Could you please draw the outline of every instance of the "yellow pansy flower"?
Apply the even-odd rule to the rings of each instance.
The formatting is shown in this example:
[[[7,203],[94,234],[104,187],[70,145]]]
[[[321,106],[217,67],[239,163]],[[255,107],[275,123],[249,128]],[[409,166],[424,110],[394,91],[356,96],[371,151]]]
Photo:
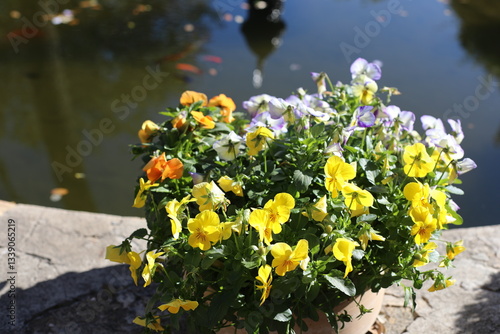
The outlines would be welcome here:
[[[163,311],[167,310],[169,313],[176,314],[179,312],[180,308],[184,309],[186,311],[193,310],[197,308],[199,304],[197,301],[193,301],[187,300],[186,301],[179,299],[175,299],[170,302],[159,306],[157,307],[162,311]]]
[[[133,251],[127,252],[122,252],[120,255],[120,248],[117,246],[111,245],[106,248],[106,253],[105,258],[111,261],[120,263],[129,264],[129,269],[131,273],[131,277],[133,278],[135,285],[137,285],[137,270],[142,264],[141,258],[140,258],[139,254]]]
[[[443,282],[436,282],[427,290],[430,292],[438,291],[448,287],[454,284],[455,282],[455,280],[446,280]]]
[[[385,241],[385,238],[382,236],[378,235],[376,231],[372,230],[369,230],[362,234],[358,237],[361,243],[361,246],[363,250],[366,250],[367,244],[368,246],[368,241]]]
[[[311,218],[316,221],[321,222],[324,220],[324,219],[328,214],[327,210],[327,206],[326,195],[322,197],[315,203],[315,204],[310,207]],[[309,217],[309,215],[307,212],[303,212],[303,216]]]
[[[415,208],[410,209],[409,214],[415,224],[413,226],[411,230],[411,235],[416,237],[413,238],[417,244],[426,243],[428,242],[432,234],[437,228],[437,221],[431,214],[428,209],[428,208],[420,206]]]
[[[165,330],[161,325],[159,316],[155,316],[154,319],[154,321],[146,325],[146,320],[145,318],[137,317],[133,320],[133,324],[134,323],[141,326],[146,327],[155,331],[163,331]]]
[[[277,223],[273,225],[270,218],[271,214],[268,210],[260,209],[256,209],[251,212],[249,218],[249,225],[256,229],[258,231],[260,240],[261,242],[265,242],[268,246],[272,241],[272,233],[281,233],[281,224]]]
[[[227,176],[223,176],[217,181],[220,187],[224,192],[228,192],[231,191],[237,196],[242,197],[244,196],[243,191],[243,189],[241,183],[235,181],[231,178]]]
[[[182,225],[180,219],[179,221],[180,210],[184,205],[196,199],[190,199],[190,195],[185,197],[179,202],[177,199],[167,202],[165,209],[170,219],[171,227],[172,234],[174,239],[178,239],[179,234],[182,230]]]
[[[233,228],[234,222],[225,222],[219,224],[220,234],[220,240],[226,240],[230,238],[231,237]]]
[[[453,260],[455,257],[457,255],[467,249],[463,246],[463,240],[459,240],[461,241],[456,242],[453,244],[447,244],[446,251],[447,249],[447,255],[448,259]]]
[[[140,267],[142,265],[142,261],[138,253],[131,251],[133,252],[128,252],[127,255],[129,259],[129,263],[127,264],[130,264],[129,269],[131,273],[131,277],[132,277],[136,286],[137,286],[138,277],[137,276],[137,271]]]
[[[413,265],[415,267],[419,267],[424,265],[428,263],[429,261],[429,255],[433,252],[434,252],[437,247],[437,244],[433,242],[429,242],[423,247],[421,252],[419,253],[417,258],[414,260]]]
[[[353,184],[347,183],[342,187],[342,193],[344,197],[344,202],[348,209],[352,211],[360,210],[373,205],[374,198],[369,191],[364,190]]]
[[[152,280],[152,277],[158,265],[162,265],[156,263],[156,258],[157,258],[165,253],[166,252],[162,252],[154,253],[154,251],[148,251],[150,252],[146,253],[146,258],[147,262],[144,268],[142,273],[142,277],[145,281],[144,286],[145,287],[151,284]]]
[[[189,220],[187,225],[188,229],[191,233],[188,239],[189,245],[194,248],[199,248],[204,251],[210,249],[212,244],[217,243],[220,237],[220,230],[219,226],[220,222],[219,216],[213,211],[205,210]]]
[[[199,211],[210,210],[216,210],[221,207],[225,207],[228,202],[223,191],[212,181],[210,183],[206,182],[202,182],[194,186],[192,190],[192,194],[196,201],[199,206]]]
[[[147,196],[143,193],[148,190],[152,187],[155,187],[159,185],[159,183],[150,184],[152,183],[149,179],[146,183],[143,178],[140,178],[139,183],[139,189],[134,200],[133,207],[140,208],[142,208],[145,204]]]
[[[246,143],[249,149],[248,153],[250,156],[255,155],[263,149],[267,139],[274,139],[274,135],[272,131],[264,127],[259,127],[253,132],[247,133],[246,138]]]
[[[429,199],[431,190],[428,184],[423,184],[419,182],[410,182],[403,188],[403,193],[406,199],[411,202],[413,207],[424,206],[429,205]]]
[[[274,199],[269,201],[265,204],[264,209],[270,211],[270,221],[274,224],[278,223],[282,224],[289,220],[290,214],[290,210],[295,207],[295,200],[290,194],[286,193],[280,193],[275,195]],[[274,233],[279,233],[278,231]]]
[[[265,265],[260,267],[258,271],[258,276],[255,277],[257,281],[258,281],[262,284],[260,285],[256,285],[256,289],[262,290],[262,294],[260,299],[261,301],[259,306],[263,304],[264,302],[269,296],[272,285],[271,286],[272,278],[273,278],[271,273],[272,269],[271,265]]]
[[[356,172],[353,166],[343,161],[339,156],[333,156],[328,159],[324,169],[326,177],[325,184],[326,189],[332,193],[332,197],[335,198],[338,196],[338,191],[341,191],[343,186],[347,181],[352,179],[356,176]]]
[[[355,247],[360,245],[358,243],[348,239],[344,238],[338,238],[335,243],[332,249],[334,257],[338,260],[343,262],[346,267],[345,271],[344,278],[347,277],[348,273],[353,270],[352,263],[352,255]]]
[[[304,239],[298,240],[298,242],[294,250],[287,244],[282,242],[274,244],[271,249],[271,253],[274,258],[272,262],[272,267],[275,268],[276,274],[283,276],[288,272],[293,270],[299,265],[301,261],[308,259],[308,241]]]
[[[144,121],[138,133],[138,136],[142,144],[143,143],[149,143],[151,142],[153,137],[157,132],[160,128],[157,124],[149,120],[145,120],[147,121]]]
[[[366,82],[353,85],[352,87],[352,91],[353,95],[359,98],[361,103],[366,105],[371,103],[375,96],[375,94],[378,90],[378,86],[376,82],[372,80],[368,79],[367,78]]]
[[[111,245],[106,248],[105,260],[106,259],[115,262],[120,263],[124,263],[129,264],[129,259],[127,253],[128,252],[121,252],[120,254],[120,246]]]
[[[404,172],[410,177],[424,177],[430,172],[434,169],[435,162],[429,155],[426,150],[425,146],[421,143],[416,143],[413,145],[405,147],[403,155],[403,159],[405,164],[404,168]]]

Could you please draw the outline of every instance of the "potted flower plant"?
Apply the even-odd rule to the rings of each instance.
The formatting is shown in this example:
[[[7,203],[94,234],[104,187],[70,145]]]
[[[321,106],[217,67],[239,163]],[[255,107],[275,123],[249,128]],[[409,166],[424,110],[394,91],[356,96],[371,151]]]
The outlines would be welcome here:
[[[415,291],[430,279],[432,290],[439,290],[454,283],[443,271],[464,248],[461,242],[443,240],[440,233],[450,224],[461,224],[458,207],[450,196],[461,193],[458,176],[476,167],[473,161],[465,157],[460,145],[463,138],[460,121],[448,120],[450,130],[446,130],[441,120],[430,116],[422,116],[423,136],[414,130],[415,115],[391,104],[391,97],[400,93],[396,88],[378,88],[376,81],[381,77],[380,65],[358,58],[351,66],[352,82],[333,85],[325,73],[312,73],[317,93],[309,94],[302,88],[286,99],[261,94],[242,103],[246,113],[237,113],[234,100],[222,94],[209,99],[202,93],[187,91],[181,95],[179,107],[165,109],[159,122],[145,121],[139,132],[140,144],[131,146],[133,153],[144,160],[144,168],[138,178],[133,206],[145,209],[147,226],[134,232],[119,245],[108,246],[107,259],[128,264],[135,283],[147,286],[154,282],[156,291],[144,313],[133,321],[153,331],[196,333],[212,333],[229,328],[254,333],[278,333],[307,332],[319,317],[327,318],[329,331],[337,330],[353,319],[353,315],[339,310],[338,305],[354,300],[360,315],[371,312],[355,297],[377,292],[394,284],[404,285],[406,302],[415,301]],[[133,238],[147,241],[146,249],[132,249]],[[447,247],[444,252],[437,247],[440,243]]]

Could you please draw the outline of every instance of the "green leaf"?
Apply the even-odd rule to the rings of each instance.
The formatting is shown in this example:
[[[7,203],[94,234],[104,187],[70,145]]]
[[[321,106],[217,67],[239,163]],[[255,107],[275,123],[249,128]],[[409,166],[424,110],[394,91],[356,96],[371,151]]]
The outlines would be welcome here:
[[[225,256],[224,251],[224,246],[219,247],[221,248],[213,248],[206,252],[205,256],[201,262],[201,265],[202,269],[207,269],[218,259]]]
[[[365,253],[364,252],[362,249],[354,249],[352,255],[353,259],[357,260],[361,260],[363,257]]]
[[[333,277],[328,275],[324,275],[325,278],[331,286],[339,290],[349,296],[351,297],[356,295],[356,290],[355,286],[352,281],[351,281],[347,278],[344,279],[339,277]]]
[[[309,288],[306,294],[306,298],[311,301],[315,299],[318,295],[320,290],[320,285],[316,280],[310,283]]]
[[[387,188],[383,186],[377,185],[375,185],[366,189],[369,191],[375,193],[387,193],[389,192]]]
[[[404,299],[404,307],[407,307],[411,298],[413,310],[416,306],[416,295],[414,289],[411,287],[405,286],[404,289],[404,294],[405,292]]]
[[[451,185],[450,185],[446,187],[446,190],[450,193],[457,195],[464,195],[464,191],[463,190]]]
[[[357,222],[371,222],[377,219],[377,215],[375,214],[363,214],[357,218]]]
[[[163,111],[158,113],[161,115],[169,116],[173,118],[177,116],[179,113],[180,112],[175,110],[173,111]]]
[[[153,187],[149,189],[151,192],[155,192],[162,193],[172,192],[172,189],[168,189],[164,187],[160,187],[162,186],[158,187]]]
[[[374,185],[376,184],[375,178],[380,174],[380,171],[376,170],[366,170],[366,176],[369,182]]]
[[[290,309],[286,309],[286,310],[282,312],[275,315],[274,320],[281,322],[287,322],[291,320],[292,316],[292,312]]]
[[[294,183],[298,191],[306,191],[311,183],[313,179],[313,177],[304,174],[299,170],[295,170],[293,176]]]
[[[463,218],[457,213],[448,205],[446,205],[446,209],[449,214],[454,218],[455,218],[455,221],[451,222],[451,224],[458,225],[462,225],[463,223]]]
[[[204,102],[205,101],[199,100],[201,101],[197,101],[192,104],[188,107],[188,111],[196,110],[200,107],[201,107]]]
[[[138,229],[131,234],[129,238],[131,239],[134,238],[144,238],[148,233],[147,229],[145,228],[142,228]]]
[[[312,136],[317,138],[318,137],[323,134],[325,126],[326,125],[322,122],[316,124],[311,128],[311,132]]]
[[[187,253],[184,259],[184,264],[186,268],[197,268],[201,260],[201,254],[197,253],[199,252],[192,251],[192,252]]]

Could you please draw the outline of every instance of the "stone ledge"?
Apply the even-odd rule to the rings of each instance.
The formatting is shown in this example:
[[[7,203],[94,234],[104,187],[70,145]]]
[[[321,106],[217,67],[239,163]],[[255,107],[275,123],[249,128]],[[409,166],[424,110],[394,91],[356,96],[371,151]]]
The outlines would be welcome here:
[[[30,205],[8,203],[0,201],[0,219],[5,225],[10,218],[16,223],[16,328],[6,324],[6,314],[1,316],[0,333],[139,333],[141,328],[130,323],[136,314],[140,314],[152,289],[133,286],[127,266],[115,265],[104,259],[105,246],[119,243],[137,229],[145,226],[145,219],[64,210]],[[454,263],[456,267],[449,271],[458,282],[452,287],[438,292],[428,292],[426,287],[418,292],[417,308],[415,312],[403,307],[402,288],[394,286],[387,290],[380,318],[384,323],[387,334],[454,333],[496,333],[500,328],[500,225],[481,227],[453,229],[443,233],[444,238],[450,241],[464,240],[467,251],[459,255]],[[3,280],[0,286],[0,310],[5,313],[10,301],[9,292],[10,284]],[[7,268],[7,237],[5,232],[0,238],[1,268]],[[139,249],[143,245],[134,245]]]

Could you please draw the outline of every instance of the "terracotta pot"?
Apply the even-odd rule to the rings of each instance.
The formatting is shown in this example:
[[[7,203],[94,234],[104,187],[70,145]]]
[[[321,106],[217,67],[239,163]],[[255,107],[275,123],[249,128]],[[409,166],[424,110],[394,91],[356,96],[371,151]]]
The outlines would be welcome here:
[[[385,290],[381,289],[378,293],[375,293],[370,290],[366,292],[361,296],[346,301],[337,306],[334,310],[337,313],[344,313],[344,309],[352,317],[352,321],[345,323],[345,325],[339,332],[339,334],[365,334],[372,326],[375,322],[378,315],[381,309]],[[332,330],[325,314],[320,312],[318,321],[314,321],[310,319],[303,319],[309,328],[307,332],[302,332],[302,333],[313,334],[336,334],[334,330]],[[360,312],[355,300],[360,303],[367,309],[372,309],[372,311],[359,318],[357,318]],[[235,334],[234,327],[222,328],[218,333],[221,334]],[[245,330],[240,329],[235,332],[238,334],[246,334]],[[300,330],[297,326],[294,329],[296,333],[301,333]],[[272,334],[276,334],[276,332],[271,332]]]

